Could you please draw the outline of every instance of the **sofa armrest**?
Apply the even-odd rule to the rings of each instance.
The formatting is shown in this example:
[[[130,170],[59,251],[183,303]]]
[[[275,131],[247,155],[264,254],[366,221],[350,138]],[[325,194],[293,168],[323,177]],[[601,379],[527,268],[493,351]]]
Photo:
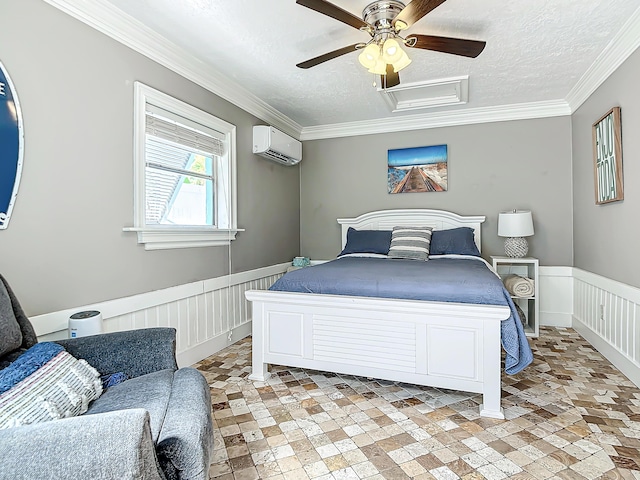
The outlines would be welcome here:
[[[178,369],[175,357],[176,339],[176,331],[172,328],[147,328],[143,329],[110,333],[92,336],[60,340],[56,342],[61,345],[74,357],[84,359],[102,374],[107,374],[123,372],[130,378],[136,377],[164,369]]]
[[[0,430],[0,451],[4,453],[0,469],[2,478],[10,478],[14,480],[39,479],[75,479],[79,480],[103,478],[122,479],[148,479],[160,480],[164,478],[159,469],[150,429],[149,413],[142,409],[132,409],[70,418]]]

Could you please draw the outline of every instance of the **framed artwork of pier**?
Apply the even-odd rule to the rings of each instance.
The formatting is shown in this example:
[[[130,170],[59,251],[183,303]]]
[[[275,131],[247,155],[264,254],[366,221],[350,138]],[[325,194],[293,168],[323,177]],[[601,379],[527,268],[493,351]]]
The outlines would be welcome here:
[[[614,107],[595,123],[592,130],[593,138],[594,160],[595,199],[597,205],[623,200],[622,142],[621,137],[621,107]]]
[[[448,158],[447,145],[427,146],[388,150],[388,193],[392,194],[401,193],[430,192],[440,192],[447,191],[448,181]]]

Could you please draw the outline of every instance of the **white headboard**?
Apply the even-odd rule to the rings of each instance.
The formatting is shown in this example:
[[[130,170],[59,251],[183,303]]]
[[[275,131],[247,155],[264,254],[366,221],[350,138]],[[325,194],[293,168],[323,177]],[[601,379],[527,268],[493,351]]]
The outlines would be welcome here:
[[[396,209],[394,210],[385,210],[366,213],[354,218],[341,218],[336,220],[342,227],[342,249],[346,246],[347,232],[349,227],[359,230],[392,230],[394,226],[424,226],[431,227],[435,230],[442,230],[460,227],[471,227],[474,231],[474,239],[479,251],[481,252],[481,225],[485,220],[486,216],[462,216],[454,213],[441,210],[423,209]]]

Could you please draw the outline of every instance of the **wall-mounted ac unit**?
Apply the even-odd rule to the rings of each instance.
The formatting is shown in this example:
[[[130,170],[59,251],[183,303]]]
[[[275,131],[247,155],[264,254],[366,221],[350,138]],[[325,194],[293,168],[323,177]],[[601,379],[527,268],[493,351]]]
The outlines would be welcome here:
[[[288,166],[295,165],[301,161],[302,157],[302,146],[301,142],[270,126],[253,126],[253,153],[260,155],[266,158]]]

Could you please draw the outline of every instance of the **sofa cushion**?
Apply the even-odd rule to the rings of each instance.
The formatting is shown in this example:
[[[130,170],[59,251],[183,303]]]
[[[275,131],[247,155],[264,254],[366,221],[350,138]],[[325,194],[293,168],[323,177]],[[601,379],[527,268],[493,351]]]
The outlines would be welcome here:
[[[165,416],[173,384],[174,370],[166,369],[130,379],[107,389],[101,397],[92,404],[86,414],[95,414],[127,409],[141,408],[146,410],[150,413],[152,438],[157,441]]]
[[[209,387],[203,375],[196,369],[188,367],[182,368],[175,372],[173,386],[170,397],[167,412],[157,444],[158,461],[168,480],[172,480],[180,478],[207,478],[207,474],[213,447],[213,436],[211,416],[211,400]]]
[[[23,340],[21,329],[13,310],[13,306],[6,287],[3,282],[0,282],[0,332],[3,332],[0,336],[0,358],[11,352],[20,348]]]
[[[87,410],[89,402],[99,397],[102,391],[102,386],[98,372],[84,361],[76,359],[58,345],[50,342],[44,342],[33,346],[8,367],[0,371],[0,429],[70,417],[80,415]]]

